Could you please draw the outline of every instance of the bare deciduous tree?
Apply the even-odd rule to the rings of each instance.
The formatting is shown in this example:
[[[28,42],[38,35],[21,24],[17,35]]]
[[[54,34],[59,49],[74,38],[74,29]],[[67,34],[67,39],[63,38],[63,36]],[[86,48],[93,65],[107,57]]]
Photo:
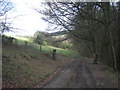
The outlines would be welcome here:
[[[114,68],[114,70],[117,70],[116,49],[115,51],[116,43],[118,42],[116,36],[115,36],[117,33],[114,33],[114,29],[116,32],[119,30],[113,25],[115,24],[117,25],[118,15],[118,8],[116,3],[102,2],[94,2],[90,3],[86,2],[48,2],[44,5],[48,6],[44,9],[46,10],[41,11],[37,9],[35,10],[45,15],[45,17],[43,17],[43,19],[53,25],[55,24],[59,30],[61,27],[62,29],[67,30],[70,32],[69,34],[73,41],[73,43],[83,44],[84,48],[75,44],[73,45],[77,45],[76,49],[80,51],[81,48],[83,48],[84,53],[85,51],[85,45],[88,49],[87,52],[92,49],[92,51],[94,58],[94,63],[97,63],[97,60],[98,58],[104,60],[102,61]],[[113,65],[111,64],[114,63]],[[104,54],[103,52],[104,50]]]

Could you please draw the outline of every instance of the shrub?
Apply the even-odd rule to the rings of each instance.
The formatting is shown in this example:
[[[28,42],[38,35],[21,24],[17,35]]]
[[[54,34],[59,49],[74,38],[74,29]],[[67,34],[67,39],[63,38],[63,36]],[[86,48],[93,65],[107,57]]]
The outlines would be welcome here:
[[[47,46],[47,42],[45,41],[43,41],[42,45]]]

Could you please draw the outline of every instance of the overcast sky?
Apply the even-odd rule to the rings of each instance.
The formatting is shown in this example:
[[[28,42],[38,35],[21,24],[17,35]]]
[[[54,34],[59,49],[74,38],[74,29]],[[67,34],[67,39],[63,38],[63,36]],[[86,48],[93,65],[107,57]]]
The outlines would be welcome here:
[[[40,3],[44,1],[43,0],[10,0],[14,3],[15,7],[14,9],[7,13],[7,17],[8,17],[12,18],[10,20],[12,27],[20,29],[22,29],[16,32],[8,32],[5,34],[10,35],[17,35],[26,36],[30,36],[34,35],[35,32],[39,30],[40,31],[46,31],[47,26],[48,28],[48,23],[44,22],[41,17],[42,17],[42,15],[34,10],[33,8],[39,8],[41,9],[45,7]],[[112,0],[115,1],[120,1],[118,0]],[[65,0],[67,1],[69,1],[69,0]],[[13,18],[10,17],[15,17]],[[66,1],[64,0],[62,0],[64,1]]]
[[[40,31],[45,31],[45,28],[46,30],[48,24],[46,23],[41,19],[42,15],[35,11],[33,8],[43,8],[43,6],[41,4],[41,0],[10,0],[15,4],[15,8],[9,12],[8,11],[7,17],[9,17],[12,19],[10,19],[11,25],[15,28],[17,28],[22,29],[16,32],[8,32],[5,34],[10,35],[20,35],[24,36],[25,35],[30,36],[34,35],[35,32],[39,30]],[[15,17],[13,18],[10,17]]]

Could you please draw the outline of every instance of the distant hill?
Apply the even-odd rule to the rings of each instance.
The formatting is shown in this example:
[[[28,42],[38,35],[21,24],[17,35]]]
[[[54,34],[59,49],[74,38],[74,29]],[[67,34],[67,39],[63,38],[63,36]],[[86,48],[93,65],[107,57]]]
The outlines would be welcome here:
[[[49,33],[53,36],[63,35],[68,33],[68,31],[58,31],[60,32]]]
[[[68,33],[68,31],[61,31],[50,33],[38,31],[36,32],[35,32],[34,36],[41,35],[45,34],[43,35],[47,36],[55,36],[64,35]]]

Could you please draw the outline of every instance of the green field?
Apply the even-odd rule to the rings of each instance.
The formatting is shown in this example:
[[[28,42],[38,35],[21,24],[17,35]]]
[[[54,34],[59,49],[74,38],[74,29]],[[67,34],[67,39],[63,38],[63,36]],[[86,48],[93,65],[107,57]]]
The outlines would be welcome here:
[[[49,45],[46,46],[42,46],[42,52],[44,52],[50,54],[52,53],[53,49],[56,49],[56,51],[59,55],[60,54],[67,56],[67,57],[76,56],[80,57],[80,55],[76,52],[72,50],[66,49],[57,48],[52,46],[47,46]],[[21,37],[15,36],[14,38],[18,39],[17,40],[17,44],[20,45],[25,45],[25,41],[27,41],[27,45],[32,47],[32,48],[40,50],[38,49],[40,49],[40,45],[35,43],[33,43],[33,39],[28,37]],[[13,42],[16,43],[16,41]]]

